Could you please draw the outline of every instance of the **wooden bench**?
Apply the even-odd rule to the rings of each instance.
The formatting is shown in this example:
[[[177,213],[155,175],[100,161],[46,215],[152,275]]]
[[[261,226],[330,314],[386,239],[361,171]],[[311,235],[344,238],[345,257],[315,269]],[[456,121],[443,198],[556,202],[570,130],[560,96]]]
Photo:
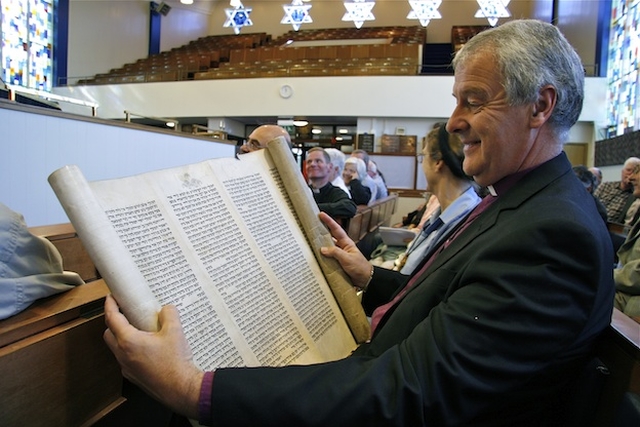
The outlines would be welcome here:
[[[395,212],[399,195],[394,193],[383,199],[377,200],[370,206],[363,205],[359,205],[355,216],[343,222],[343,226],[352,240],[356,243],[362,240],[370,233],[375,233],[381,225],[389,225],[392,216]]]
[[[71,224],[30,228],[32,233],[48,238],[62,254],[64,269],[78,272],[86,283],[66,292],[36,301],[24,311],[0,322],[0,423],[3,427],[20,426],[79,426],[148,425],[169,426],[171,412],[154,401],[122,377],[118,363],[104,342],[102,336],[105,329],[103,309],[105,297],[109,292]]]
[[[640,396],[640,318],[632,319],[618,310],[614,309],[610,326],[603,334],[598,343],[596,350],[596,354],[609,370],[596,411],[593,426],[605,426],[614,425],[614,420],[625,393],[633,393]]]

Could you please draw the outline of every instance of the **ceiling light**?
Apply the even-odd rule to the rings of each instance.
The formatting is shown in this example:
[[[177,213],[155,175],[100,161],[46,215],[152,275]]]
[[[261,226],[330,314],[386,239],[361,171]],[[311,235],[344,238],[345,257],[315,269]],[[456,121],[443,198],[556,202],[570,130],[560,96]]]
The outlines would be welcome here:
[[[294,120],[289,118],[283,118],[277,120],[277,125],[283,127],[290,126],[294,126]]]
[[[348,133],[348,129],[342,128],[337,131],[341,134],[346,134]]]
[[[189,5],[192,4],[193,4],[193,0],[180,0],[180,3]]]
[[[175,122],[166,122],[166,124],[165,122],[166,126],[171,128],[175,127],[176,123],[175,125]]]
[[[323,133],[321,132],[323,131],[319,128],[313,128],[311,132],[313,133],[311,134],[315,134],[315,135]]]
[[[343,139],[344,138],[339,136],[334,139],[337,141],[342,141]]]
[[[308,121],[304,120],[294,120],[293,123],[294,126],[299,127],[303,127],[308,125]]]

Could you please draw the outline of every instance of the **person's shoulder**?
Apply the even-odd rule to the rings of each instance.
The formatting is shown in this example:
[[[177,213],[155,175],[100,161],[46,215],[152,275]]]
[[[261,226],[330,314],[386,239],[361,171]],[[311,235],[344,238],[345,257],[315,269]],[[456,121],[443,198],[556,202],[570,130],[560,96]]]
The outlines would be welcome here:
[[[603,182],[599,184],[595,191],[596,194],[601,193],[608,193],[617,191],[620,189],[620,185],[621,181],[606,181],[608,182]]]

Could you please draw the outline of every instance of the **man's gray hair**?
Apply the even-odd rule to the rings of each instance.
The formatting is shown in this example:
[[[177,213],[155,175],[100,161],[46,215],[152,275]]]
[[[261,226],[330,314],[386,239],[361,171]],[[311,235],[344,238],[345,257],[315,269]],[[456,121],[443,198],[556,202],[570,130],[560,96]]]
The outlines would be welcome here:
[[[345,163],[346,155],[341,151],[337,149],[333,148],[325,148],[325,152],[330,155],[329,156],[334,167],[338,168],[339,173],[342,173]]]
[[[502,83],[505,89],[507,102],[514,106],[536,102],[540,89],[547,85],[553,86],[557,93],[557,102],[548,122],[562,143],[566,140],[569,130],[577,121],[581,112],[584,98],[584,69],[578,55],[559,30],[553,25],[535,20],[513,20],[491,29],[483,31],[469,40],[452,60],[454,69],[463,68],[470,58],[481,50],[492,53],[502,73]]]
[[[636,157],[630,157],[626,159],[623,165],[623,167],[626,167],[632,165],[636,165],[640,163],[640,158]]]

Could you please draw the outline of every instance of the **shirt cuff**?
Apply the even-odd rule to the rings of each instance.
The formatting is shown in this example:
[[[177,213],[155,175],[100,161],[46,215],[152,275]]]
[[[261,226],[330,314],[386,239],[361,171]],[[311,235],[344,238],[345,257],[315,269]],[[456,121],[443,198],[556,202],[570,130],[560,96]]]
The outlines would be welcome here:
[[[198,404],[199,418],[199,423],[203,425],[210,426],[212,425],[211,401],[212,391],[212,384],[214,375],[214,371],[209,371],[204,373],[200,391],[200,395]]]

